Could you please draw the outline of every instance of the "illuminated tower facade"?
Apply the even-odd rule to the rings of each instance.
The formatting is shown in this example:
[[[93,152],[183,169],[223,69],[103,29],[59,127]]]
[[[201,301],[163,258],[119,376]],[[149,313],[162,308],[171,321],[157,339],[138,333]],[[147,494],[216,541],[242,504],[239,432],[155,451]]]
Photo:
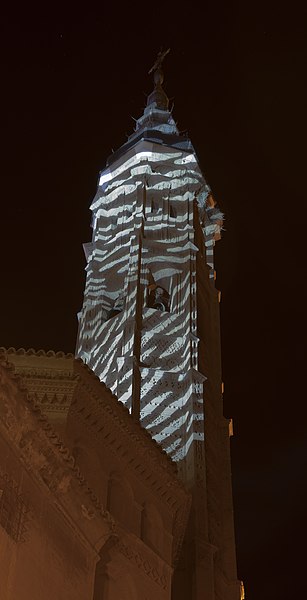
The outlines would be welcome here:
[[[153,68],[155,85],[143,114],[136,122],[135,130],[126,143],[108,159],[107,166],[100,174],[97,192],[91,206],[93,234],[91,242],[84,245],[87,260],[84,302],[79,317],[79,327],[76,353],[117,396],[178,465],[178,472],[193,496],[191,517],[181,557],[174,573],[173,600],[240,600],[241,594],[236,569],[229,448],[230,422],[223,418],[219,323],[219,294],[214,285],[213,247],[220,234],[223,217],[202,174],[191,141],[180,134],[169,109],[168,99],[163,89],[162,58],[161,52]]]

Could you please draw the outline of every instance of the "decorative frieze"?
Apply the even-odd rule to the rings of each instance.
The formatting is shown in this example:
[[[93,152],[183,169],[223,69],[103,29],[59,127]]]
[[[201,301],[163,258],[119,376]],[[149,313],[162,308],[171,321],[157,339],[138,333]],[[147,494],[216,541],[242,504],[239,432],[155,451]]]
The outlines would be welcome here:
[[[165,590],[167,589],[167,579],[164,574],[159,573],[158,569],[152,565],[148,558],[144,558],[141,552],[138,551],[134,548],[121,540],[119,540],[115,547],[116,550],[124,556],[141,570],[151,579],[161,587]]]
[[[29,519],[29,513],[30,509],[29,505],[29,501],[24,494],[19,491],[17,483],[6,473],[0,470],[0,525],[16,543],[25,542],[27,538],[27,526]]]

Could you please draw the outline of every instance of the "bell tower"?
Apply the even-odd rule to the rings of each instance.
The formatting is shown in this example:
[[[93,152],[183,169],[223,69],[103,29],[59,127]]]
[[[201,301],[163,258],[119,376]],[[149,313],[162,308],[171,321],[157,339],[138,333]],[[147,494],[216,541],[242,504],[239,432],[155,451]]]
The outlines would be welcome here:
[[[202,173],[191,140],[180,134],[169,108],[169,102],[163,87],[162,61],[168,52],[161,52],[151,70],[154,76],[154,91],[149,95],[143,115],[137,120],[135,130],[124,145],[109,157],[106,167],[100,174],[97,192],[91,205],[93,234],[91,242],[84,245],[87,260],[84,302],[80,313],[76,353],[112,391],[132,414],[178,465],[178,473],[193,495],[193,506],[181,558],[174,573],[173,600],[241,600],[241,587],[236,574],[236,568],[229,447],[230,421],[223,417],[219,322],[219,293],[216,289],[213,256],[214,243],[220,238],[223,216]]]

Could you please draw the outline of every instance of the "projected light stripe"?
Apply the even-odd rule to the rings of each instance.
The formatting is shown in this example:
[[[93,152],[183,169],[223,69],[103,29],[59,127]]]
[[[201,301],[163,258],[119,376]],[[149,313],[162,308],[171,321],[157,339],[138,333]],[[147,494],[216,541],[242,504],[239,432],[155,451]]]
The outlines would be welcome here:
[[[195,265],[197,249],[194,243],[194,203],[196,199],[206,247],[206,260],[214,277],[213,247],[220,234],[222,223],[222,216],[201,173],[194,154],[156,143],[141,141],[101,174],[97,192],[91,206],[93,213],[93,230],[92,243],[86,245],[87,260],[84,302],[79,321],[77,353],[112,390],[131,411],[135,369],[140,370],[140,422],[176,461],[182,460],[195,440],[203,439],[203,377],[198,371],[198,351]]]

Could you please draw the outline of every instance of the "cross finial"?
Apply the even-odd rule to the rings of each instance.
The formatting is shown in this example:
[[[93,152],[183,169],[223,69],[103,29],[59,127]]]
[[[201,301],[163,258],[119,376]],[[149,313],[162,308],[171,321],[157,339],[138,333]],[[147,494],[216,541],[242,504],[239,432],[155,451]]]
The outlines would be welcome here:
[[[171,51],[169,47],[168,49],[164,51],[161,49],[154,64],[148,73],[151,74],[153,71],[154,75],[154,81],[156,85],[162,84],[163,82],[163,78],[162,63],[167,54]]]

